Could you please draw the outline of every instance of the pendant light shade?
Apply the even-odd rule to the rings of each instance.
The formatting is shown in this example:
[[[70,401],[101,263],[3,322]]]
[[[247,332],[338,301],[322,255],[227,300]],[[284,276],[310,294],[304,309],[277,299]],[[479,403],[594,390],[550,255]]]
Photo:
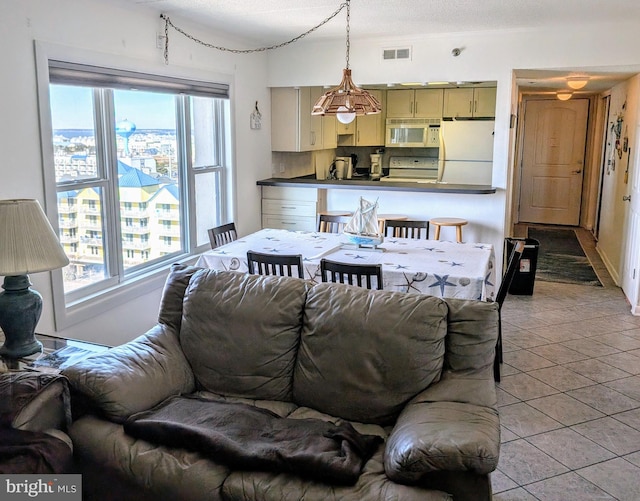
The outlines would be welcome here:
[[[343,75],[341,83],[337,86],[326,91],[320,98],[314,106],[311,114],[320,116],[335,115],[339,121],[346,124],[351,122],[358,116],[380,113],[382,109],[381,105],[377,99],[368,92],[358,87],[353,83],[349,66],[349,57],[350,41],[349,37],[350,27],[350,0],[346,0],[347,16],[346,41],[346,67],[343,71]]]
[[[339,121],[343,123],[350,123],[357,116],[380,113],[381,111],[381,106],[378,100],[368,92],[357,87],[351,80],[351,69],[344,69],[341,83],[337,86],[328,90],[320,98],[313,108],[312,115],[336,115]]]

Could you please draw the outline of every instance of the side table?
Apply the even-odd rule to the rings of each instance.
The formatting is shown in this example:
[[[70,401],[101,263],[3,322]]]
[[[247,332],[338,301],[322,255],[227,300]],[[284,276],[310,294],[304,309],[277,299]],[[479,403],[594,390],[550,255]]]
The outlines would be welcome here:
[[[36,338],[43,344],[43,351],[28,356],[15,359],[0,356],[0,373],[8,372],[27,371],[34,371],[59,373],[62,368],[76,361],[95,353],[107,350],[109,346],[81,341],[72,340],[41,334],[36,334]],[[4,337],[2,331],[0,331],[0,344],[4,342]]]

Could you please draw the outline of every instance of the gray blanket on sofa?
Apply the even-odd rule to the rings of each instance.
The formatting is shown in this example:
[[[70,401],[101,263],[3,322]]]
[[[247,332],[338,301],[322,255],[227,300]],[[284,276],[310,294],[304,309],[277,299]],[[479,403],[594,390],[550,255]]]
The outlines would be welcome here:
[[[332,484],[355,484],[365,463],[371,456],[382,439],[376,436],[360,435],[347,421],[335,424],[315,419],[296,419],[282,418],[270,411],[239,403],[205,400],[194,397],[177,396],[169,399],[152,410],[134,415],[123,425],[127,434],[153,443],[196,451],[217,462],[237,469],[288,472]]]

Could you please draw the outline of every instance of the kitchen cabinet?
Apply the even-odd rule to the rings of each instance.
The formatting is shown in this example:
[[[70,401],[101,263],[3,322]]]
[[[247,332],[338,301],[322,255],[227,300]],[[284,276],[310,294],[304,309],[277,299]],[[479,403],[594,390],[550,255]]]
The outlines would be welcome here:
[[[378,114],[359,116],[352,122],[348,124],[344,124],[336,120],[336,128],[339,146],[384,146],[384,112]],[[385,105],[383,97],[383,92],[379,90],[368,90],[372,95],[377,98],[385,110]]]
[[[314,105],[324,90],[320,87],[302,87],[298,88],[271,88],[272,150],[294,152],[311,151],[336,147],[335,117],[324,117],[310,115]]]
[[[323,117],[313,117],[316,118],[320,118],[322,134],[322,140],[321,144],[316,144],[314,149],[333,149],[337,147],[337,133],[336,131],[338,122],[335,116],[325,116]],[[322,87],[310,87],[311,93],[310,109],[312,110],[314,105],[325,91]]]
[[[309,188],[262,186],[262,228],[286,229],[294,231],[315,231],[317,212],[326,210],[326,190]]]
[[[443,117],[448,118],[464,117],[465,118],[491,118],[495,117],[496,96],[496,87],[469,87],[467,88],[444,89],[444,94]]]
[[[443,105],[443,89],[405,89],[403,90],[388,90],[386,93],[386,118],[441,118]]]

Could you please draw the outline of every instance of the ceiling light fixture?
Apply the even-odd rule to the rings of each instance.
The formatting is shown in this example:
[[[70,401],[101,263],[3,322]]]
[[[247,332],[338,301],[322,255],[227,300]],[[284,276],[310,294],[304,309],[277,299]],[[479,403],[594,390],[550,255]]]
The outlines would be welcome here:
[[[350,34],[350,0],[346,0],[346,7],[347,11],[346,20],[346,67],[343,71],[343,75],[342,80],[339,85],[330,89],[323,94],[314,106],[311,114],[323,116],[334,115],[342,123],[350,123],[358,116],[381,113],[382,109],[378,100],[368,92],[356,86],[351,79],[351,69],[349,68]]]
[[[578,90],[584,88],[587,84],[590,78],[586,77],[568,77],[567,80],[567,85],[571,88],[575,90]]]
[[[558,91],[556,94],[557,99],[558,99],[562,101],[566,101],[572,98],[572,92],[568,91]]]

